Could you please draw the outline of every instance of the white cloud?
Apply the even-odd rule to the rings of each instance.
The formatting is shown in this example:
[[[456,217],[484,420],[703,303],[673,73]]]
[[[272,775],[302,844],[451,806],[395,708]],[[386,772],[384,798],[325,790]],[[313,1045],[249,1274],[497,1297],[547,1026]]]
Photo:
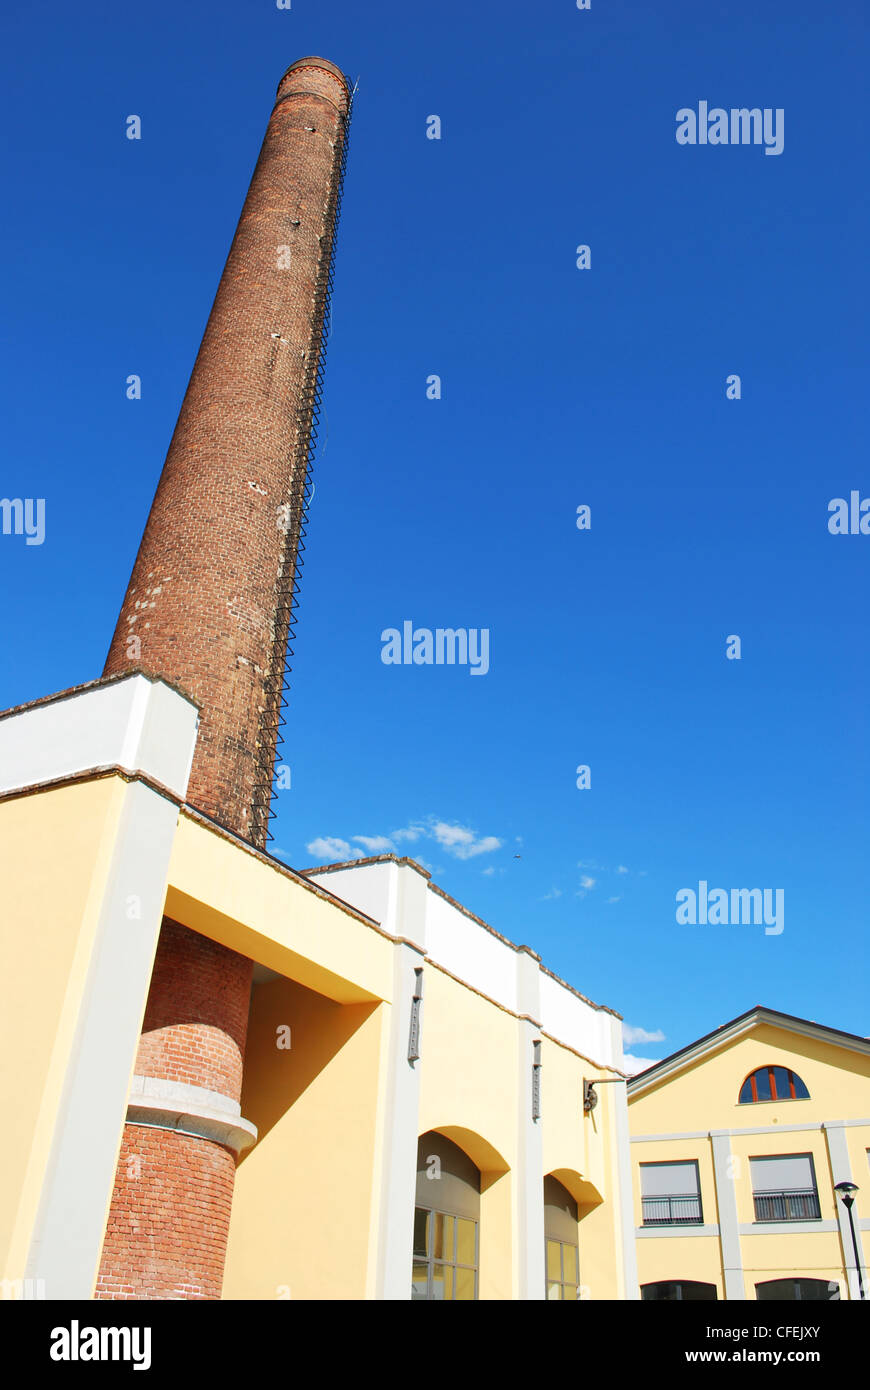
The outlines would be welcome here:
[[[483,876],[490,876],[494,875],[495,871],[494,866],[489,866],[482,871]]]
[[[391,851],[395,848],[393,841],[389,838],[382,836],[367,837],[367,836],[356,835],[352,837],[355,843],[361,844],[370,854],[374,854],[385,853]]]
[[[626,875],[629,873],[629,869],[623,865],[618,865],[616,871],[617,874],[622,875]]]
[[[542,901],[555,900],[562,896],[562,890],[554,887],[550,892],[543,896]]]
[[[407,841],[413,842],[425,838],[433,841],[455,858],[463,860],[494,852],[502,847],[502,841],[494,836],[478,836],[476,832],[465,826],[432,818],[424,824],[415,823],[393,832],[390,836],[378,835],[352,835],[351,842],[339,837],[317,837],[306,848],[322,862],[348,861],[371,855],[393,852],[398,844]],[[416,854],[417,861],[428,868],[424,861]],[[361,850],[352,846],[363,846]]]
[[[391,839],[395,841],[400,842],[407,840],[414,841],[418,839],[425,833],[422,827],[418,826],[411,826],[392,833]]]
[[[429,825],[428,832],[447,852],[462,860],[499,849],[502,842],[494,836],[477,837],[475,833],[466,827],[437,820]]]
[[[649,1031],[641,1027],[636,1027],[623,1022],[623,1042],[628,1045],[639,1043],[645,1044],[664,1041],[666,1036],[662,1030]]]
[[[624,1054],[623,1063],[623,1070],[633,1076],[657,1064],[656,1060],[635,1056],[631,1054]]]
[[[435,822],[431,827],[430,832],[437,841],[445,847],[451,849],[456,846],[465,846],[474,842],[474,835],[472,831],[464,827],[443,822]]]
[[[595,887],[597,880],[584,874],[581,878],[581,889],[589,890]]]
[[[607,899],[607,904],[614,904],[621,901],[621,895],[617,896],[613,896]]]
[[[317,837],[306,846],[308,852],[322,862],[339,862],[362,857],[358,851],[354,851],[349,843],[343,839],[332,837]]]

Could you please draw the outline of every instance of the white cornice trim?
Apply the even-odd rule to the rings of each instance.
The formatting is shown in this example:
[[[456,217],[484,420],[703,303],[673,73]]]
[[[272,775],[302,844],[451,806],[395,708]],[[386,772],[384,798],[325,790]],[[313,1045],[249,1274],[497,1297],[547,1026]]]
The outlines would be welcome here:
[[[635,1135],[631,1136],[630,1143],[644,1143],[707,1139],[719,1134],[733,1136],[764,1134],[775,1134],[789,1132],[812,1132],[830,1129],[858,1127],[870,1127],[870,1117],[844,1120],[809,1121],[802,1124],[741,1127],[708,1131],[681,1132]]]
[[[699,1060],[751,1033],[761,1024],[832,1045],[866,1056],[870,1056],[870,1039],[848,1039],[835,1030],[803,1020],[787,1016],[760,1007],[725,1026],[713,1034],[692,1044],[638,1075],[628,1083],[629,1101],[641,1096],[686,1069]]]

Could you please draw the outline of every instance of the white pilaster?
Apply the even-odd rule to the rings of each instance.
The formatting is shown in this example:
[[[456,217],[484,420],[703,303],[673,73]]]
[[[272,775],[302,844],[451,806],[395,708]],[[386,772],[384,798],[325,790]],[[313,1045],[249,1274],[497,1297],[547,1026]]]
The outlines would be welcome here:
[[[518,1070],[517,1093],[519,1097],[517,1163],[515,1174],[515,1200],[518,1280],[517,1298],[523,1300],[541,1300],[546,1298],[545,1271],[545,1235],[543,1189],[543,1114],[536,1118],[534,1114],[534,1068],[536,1057],[535,1043],[541,1041],[540,1024],[541,1011],[539,958],[526,947],[520,947],[517,953],[518,1049]]]
[[[846,1125],[842,1122],[828,1122],[823,1125],[827,1145],[834,1185],[840,1182],[853,1180],[845,1131]],[[837,1215],[844,1265],[848,1280],[849,1296],[851,1300],[860,1300],[860,1293],[854,1248],[848,1210],[835,1191]],[[870,1296],[861,1229],[855,1218],[855,1237],[864,1285],[865,1300]]]
[[[726,1301],[745,1301],[746,1297],[734,1177],[731,1173],[731,1156],[730,1131],[711,1131],[714,1177],[719,1218],[719,1231]]]
[[[395,912],[390,925],[395,934],[406,939],[394,945],[394,981],[389,1030],[382,1164],[376,1298],[388,1300],[410,1300],[418,1133],[420,1071],[425,1062],[425,1035],[424,1031],[426,911],[427,879],[409,864],[394,864],[391,892]],[[417,1031],[419,1059],[409,1059],[409,1043],[415,994],[423,992],[418,1008]]]
[[[121,814],[110,830],[109,865],[96,914],[96,927],[27,1261],[26,1274],[43,1281],[48,1299],[90,1299],[101,1251],[131,1079],[165,899],[169,860],[177,823],[177,804],[139,780],[124,785]],[[0,718],[4,791],[117,764],[159,782],[180,800],[184,798],[196,737],[196,706],[161,682],[133,676]]]
[[[615,1148],[614,1197],[614,1225],[621,1255],[623,1282],[623,1297],[630,1302],[640,1299],[637,1262],[627,1090],[627,1083],[619,1082],[602,1087],[602,1091],[613,1093],[608,1097],[613,1118],[613,1140]],[[623,1046],[622,1021],[609,1014],[610,1048],[604,1060],[620,1070],[623,1066]]]

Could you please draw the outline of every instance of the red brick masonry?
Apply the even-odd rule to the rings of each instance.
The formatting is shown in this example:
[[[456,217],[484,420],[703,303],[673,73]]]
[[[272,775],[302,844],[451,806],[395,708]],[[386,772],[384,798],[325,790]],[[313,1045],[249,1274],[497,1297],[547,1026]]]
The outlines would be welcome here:
[[[127,1124],[123,1138],[95,1298],[101,1299],[216,1299],[220,1298],[235,1170],[235,1157],[225,1148],[188,1135]]]
[[[219,1298],[234,1182],[235,1156],[230,1150],[207,1139],[135,1124],[125,1126],[96,1291],[96,1298]],[[163,920],[136,1063],[136,1074],[203,1087],[239,1101],[253,962],[167,918]]]
[[[106,676],[137,666],[182,686],[201,706],[202,716],[187,798],[192,805],[262,848],[266,828],[252,824],[255,785],[272,777],[275,735],[262,719],[283,678],[285,654],[280,622],[276,630],[280,577],[293,579],[313,404],[312,392],[319,354],[349,101],[346,79],[329,62],[306,58],[293,65],[282,80],[261,151],[177,423],[106,662]]]
[[[190,1084],[217,1091],[238,1102],[241,1094],[242,1070],[253,962],[167,918],[162,925],[136,1063],[136,1074]]]
[[[201,720],[187,796],[188,803],[260,849],[265,843],[274,764],[277,704],[285,666],[287,601],[294,584],[314,400],[349,109],[349,86],[338,68],[312,57],[295,63],[283,78],[164,466],[103,673],[109,677],[137,667],[183,688],[201,706]],[[96,1291],[97,1298],[219,1298],[234,1182],[235,1156],[218,1143],[164,1129],[126,1125]],[[137,1061],[138,1074],[200,1086],[239,1100],[253,963],[175,923],[163,922]]]

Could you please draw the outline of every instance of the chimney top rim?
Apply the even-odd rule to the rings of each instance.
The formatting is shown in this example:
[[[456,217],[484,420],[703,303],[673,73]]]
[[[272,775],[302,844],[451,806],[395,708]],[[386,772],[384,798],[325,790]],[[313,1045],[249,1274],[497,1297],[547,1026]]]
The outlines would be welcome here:
[[[342,84],[349,100],[351,93],[351,85],[349,79],[337,65],[326,59],[315,55],[309,55],[293,62],[283,73],[278,85],[278,92],[285,80],[295,69],[307,66],[316,66],[321,68],[339,79]]]

